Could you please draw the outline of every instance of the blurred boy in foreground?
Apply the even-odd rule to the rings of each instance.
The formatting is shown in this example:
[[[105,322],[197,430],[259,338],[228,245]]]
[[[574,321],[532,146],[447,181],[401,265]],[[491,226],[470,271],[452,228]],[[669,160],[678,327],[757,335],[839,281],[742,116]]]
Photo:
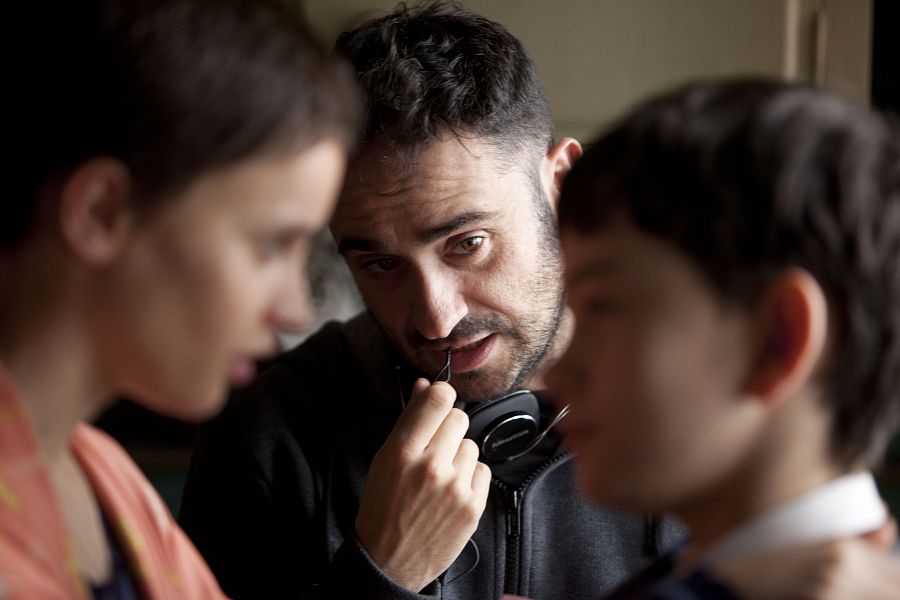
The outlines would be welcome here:
[[[567,441],[578,454],[580,487],[594,501],[640,511],[673,513],[689,527],[690,542],[645,570],[613,594],[613,598],[733,597],[726,585],[728,566],[783,548],[801,548],[879,530],[888,518],[868,469],[879,460],[900,419],[900,146],[897,133],[881,117],[821,91],[798,85],[755,80],[692,85],[643,104],[607,133],[576,164],[564,185],[559,207],[568,301],[577,321],[572,345],[547,378],[560,404],[570,404],[571,414],[562,425]],[[900,598],[900,578],[892,584],[880,580],[874,597]],[[849,594],[874,594],[861,584]]]

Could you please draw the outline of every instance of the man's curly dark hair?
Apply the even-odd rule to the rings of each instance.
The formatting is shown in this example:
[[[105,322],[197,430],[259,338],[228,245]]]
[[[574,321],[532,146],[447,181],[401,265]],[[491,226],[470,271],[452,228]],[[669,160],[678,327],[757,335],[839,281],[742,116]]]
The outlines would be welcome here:
[[[428,142],[449,134],[461,138],[476,137],[489,141],[507,157],[516,156],[523,150],[539,149],[542,156],[550,146],[553,135],[552,117],[534,65],[519,41],[502,26],[482,16],[469,12],[452,2],[437,2],[411,8],[402,3],[390,13],[340,35],[336,49],[348,58],[355,68],[366,97],[368,108],[365,144],[386,143],[392,155],[407,165]]]

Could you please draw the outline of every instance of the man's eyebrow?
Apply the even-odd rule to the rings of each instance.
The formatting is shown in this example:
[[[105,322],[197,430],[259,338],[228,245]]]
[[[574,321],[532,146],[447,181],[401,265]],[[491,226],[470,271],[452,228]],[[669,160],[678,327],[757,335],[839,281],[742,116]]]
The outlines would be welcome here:
[[[474,210],[457,215],[445,222],[416,233],[417,240],[423,243],[430,243],[448,235],[461,228],[473,223],[495,218],[499,213],[495,211],[488,211]],[[367,238],[345,237],[338,242],[338,252],[343,255],[351,251],[368,252],[387,252],[386,247],[379,241]]]
[[[416,233],[416,238],[421,242],[426,243],[430,243],[442,238],[460,229],[473,223],[494,218],[499,214],[495,211],[482,211],[476,210],[462,213],[441,224]]]

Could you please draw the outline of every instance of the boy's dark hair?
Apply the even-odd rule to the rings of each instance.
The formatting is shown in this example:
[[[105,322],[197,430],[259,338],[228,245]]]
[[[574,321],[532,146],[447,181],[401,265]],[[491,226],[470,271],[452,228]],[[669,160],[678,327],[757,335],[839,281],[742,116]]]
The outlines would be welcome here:
[[[595,143],[575,166],[563,185],[559,211],[561,229],[586,234],[598,231],[618,215],[625,215],[635,226],[676,246],[696,262],[726,299],[748,305],[756,301],[767,280],[792,265],[807,270],[823,287],[835,331],[824,373],[826,399],[833,414],[833,455],[845,467],[877,462],[900,420],[900,137],[896,128],[876,113],[811,87],[774,81],[744,80],[694,84],[654,99],[635,109]]]
[[[149,203],[170,196],[200,174],[253,156],[301,150],[324,137],[335,136],[349,145],[355,136],[361,109],[350,69],[321,49],[311,38],[298,14],[275,0],[74,0],[48,4],[24,2],[10,22],[23,31],[21,54],[15,58],[12,80],[6,83],[14,104],[14,148],[19,161],[0,208],[0,249],[14,247],[28,237],[33,226],[38,192],[46,183],[94,156],[107,156],[119,158],[129,167],[137,186],[137,202]]]
[[[402,3],[392,12],[340,35],[336,48],[353,63],[367,99],[367,122],[364,144],[385,143],[402,168],[408,168],[420,150],[435,139],[447,134],[463,137],[484,137],[493,143],[501,156],[510,157],[535,146],[545,153],[552,140],[553,128],[551,115],[534,65],[519,41],[502,26],[484,17],[464,10],[452,2],[438,2],[411,8]]]

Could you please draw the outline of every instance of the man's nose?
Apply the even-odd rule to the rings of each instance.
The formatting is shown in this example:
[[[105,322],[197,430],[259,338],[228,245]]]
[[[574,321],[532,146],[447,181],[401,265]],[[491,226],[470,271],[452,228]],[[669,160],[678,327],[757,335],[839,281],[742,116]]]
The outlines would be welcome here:
[[[428,272],[419,274],[417,285],[412,289],[413,323],[418,332],[427,339],[432,340],[448,337],[453,329],[468,312],[467,304],[461,290],[461,282],[451,274],[447,274],[436,272]]]

